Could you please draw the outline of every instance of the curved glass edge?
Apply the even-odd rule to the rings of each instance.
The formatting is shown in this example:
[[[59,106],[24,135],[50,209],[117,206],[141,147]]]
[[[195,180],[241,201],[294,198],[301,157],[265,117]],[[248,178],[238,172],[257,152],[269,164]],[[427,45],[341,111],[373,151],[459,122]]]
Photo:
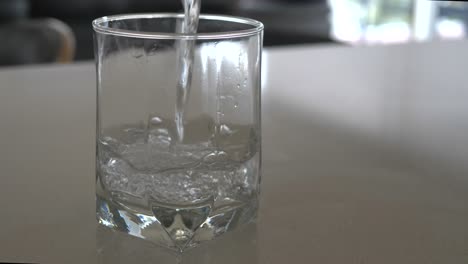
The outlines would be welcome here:
[[[174,18],[183,18],[184,14],[168,13],[144,13],[142,14],[127,14],[106,16],[93,20],[92,25],[95,32],[103,34],[126,37],[149,39],[177,39],[194,40],[227,39],[238,38],[256,35],[262,32],[264,28],[263,24],[257,20],[246,18],[224,15],[214,15],[204,14],[200,15],[200,20],[214,20],[230,22],[251,25],[251,29],[233,31],[206,33],[197,33],[193,34],[187,33],[177,33],[149,32],[112,28],[101,25],[106,22],[107,22],[131,19]]]

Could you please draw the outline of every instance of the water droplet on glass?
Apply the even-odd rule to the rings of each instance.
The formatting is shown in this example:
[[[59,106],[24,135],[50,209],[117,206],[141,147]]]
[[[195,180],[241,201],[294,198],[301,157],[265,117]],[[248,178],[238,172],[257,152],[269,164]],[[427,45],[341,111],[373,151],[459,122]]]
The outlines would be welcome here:
[[[156,138],[156,142],[157,142],[163,147],[168,147],[170,146],[172,142],[172,138],[168,136],[164,136],[160,135],[162,136],[157,136]]]
[[[145,42],[144,46],[144,50],[147,55],[149,56],[154,55],[157,53],[160,48],[160,43]]]
[[[158,44],[154,44],[150,49],[148,53],[149,55],[153,55],[157,53],[159,47]]]
[[[169,132],[168,129],[163,128],[159,128],[155,130],[156,133],[160,135],[169,136]]]
[[[212,163],[216,161],[216,153],[212,152],[214,153],[211,153],[205,156],[203,160],[207,163]]]
[[[143,53],[141,49],[137,48],[133,48],[132,50],[131,48],[131,53],[132,57],[138,59],[142,57],[143,57],[144,54]]]
[[[220,134],[226,136],[232,135],[235,132],[231,130],[227,125],[223,124],[221,125],[220,126]]]
[[[216,152],[217,156],[217,159],[221,161],[224,161],[228,159],[228,154],[224,151],[218,151]]]
[[[213,164],[220,161],[225,161],[228,157],[227,153],[223,151],[216,151],[206,155],[203,159],[203,161],[207,164]]]
[[[163,121],[162,120],[160,117],[154,116],[156,117],[152,117],[150,120],[150,124],[154,126],[161,125]]]

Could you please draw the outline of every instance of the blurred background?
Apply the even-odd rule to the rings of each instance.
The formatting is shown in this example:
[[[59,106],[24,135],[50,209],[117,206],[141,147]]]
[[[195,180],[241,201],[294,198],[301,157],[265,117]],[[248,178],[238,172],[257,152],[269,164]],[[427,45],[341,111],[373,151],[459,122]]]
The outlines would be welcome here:
[[[408,0],[202,0],[202,13],[212,13],[251,17],[265,23],[265,46],[277,46],[307,44],[323,44],[366,45],[465,38],[468,20],[468,5],[462,2],[452,1]],[[40,63],[67,62],[93,59],[93,46],[91,21],[95,18],[106,15],[123,13],[146,12],[181,12],[182,6],[180,0],[87,0],[73,1],[51,0],[0,0],[0,66],[19,65]]]

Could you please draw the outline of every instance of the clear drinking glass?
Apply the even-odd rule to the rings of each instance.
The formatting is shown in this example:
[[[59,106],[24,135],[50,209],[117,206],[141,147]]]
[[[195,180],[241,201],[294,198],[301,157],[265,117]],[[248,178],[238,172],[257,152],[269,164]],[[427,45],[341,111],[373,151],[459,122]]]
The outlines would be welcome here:
[[[183,15],[171,14],[136,14],[104,17],[94,21],[97,74],[97,154],[96,180],[97,218],[100,224],[180,251],[239,227],[255,219],[258,205],[261,155],[260,110],[260,76],[263,24],[250,19],[212,15],[201,15],[196,35],[177,33],[184,19]]]

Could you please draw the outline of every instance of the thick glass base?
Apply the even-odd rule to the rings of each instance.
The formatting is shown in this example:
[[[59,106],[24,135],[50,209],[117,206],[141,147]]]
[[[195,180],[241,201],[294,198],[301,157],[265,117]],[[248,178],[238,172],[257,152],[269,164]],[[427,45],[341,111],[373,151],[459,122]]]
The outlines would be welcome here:
[[[119,199],[113,198],[105,192],[98,192],[96,199],[96,211],[97,219],[100,224],[117,231],[123,232],[133,236],[138,237],[162,246],[181,252],[188,248],[193,247],[202,242],[211,240],[227,232],[249,223],[255,220],[258,206],[258,198],[254,197],[246,202],[234,201],[225,202],[217,205],[214,201],[207,200],[188,205],[175,205],[152,202],[150,206],[141,206],[136,203],[129,203],[127,199],[125,204],[119,201]]]

